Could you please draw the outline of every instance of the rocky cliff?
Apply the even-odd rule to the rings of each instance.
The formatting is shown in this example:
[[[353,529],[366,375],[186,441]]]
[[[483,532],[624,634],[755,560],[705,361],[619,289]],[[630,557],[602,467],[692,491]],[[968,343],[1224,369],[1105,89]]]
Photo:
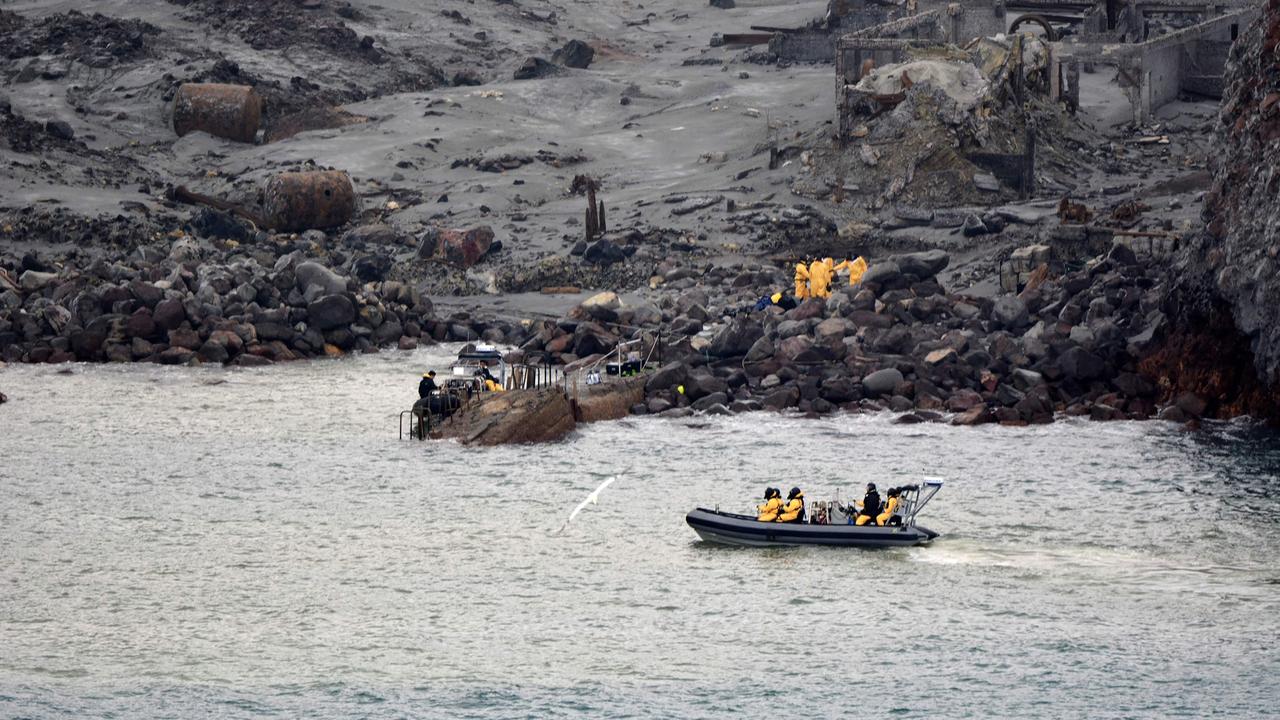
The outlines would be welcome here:
[[[1268,0],[1262,16],[1242,33],[1232,49],[1227,72],[1225,96],[1218,123],[1220,150],[1213,186],[1205,199],[1206,232],[1183,250],[1179,262],[1182,284],[1169,300],[1174,329],[1157,352],[1145,360],[1144,368],[1157,377],[1171,394],[1192,391],[1209,402],[1209,414],[1224,417],[1243,414],[1280,419],[1280,221],[1280,205],[1276,201],[1280,187],[1280,97],[1280,0]]]

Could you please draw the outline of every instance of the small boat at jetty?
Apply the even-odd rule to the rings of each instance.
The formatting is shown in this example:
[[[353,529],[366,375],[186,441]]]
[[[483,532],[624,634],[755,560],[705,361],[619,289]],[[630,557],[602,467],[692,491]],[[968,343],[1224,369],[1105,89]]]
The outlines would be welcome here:
[[[808,509],[805,521],[784,523],[757,521],[756,516],[725,512],[715,509],[698,508],[686,514],[686,522],[704,541],[723,545],[759,547],[809,545],[875,548],[914,546],[930,542],[941,534],[916,524],[916,516],[942,487],[942,479],[929,478],[921,485],[907,485],[900,488],[900,503],[892,525],[855,525],[851,514],[837,501],[817,501]]]

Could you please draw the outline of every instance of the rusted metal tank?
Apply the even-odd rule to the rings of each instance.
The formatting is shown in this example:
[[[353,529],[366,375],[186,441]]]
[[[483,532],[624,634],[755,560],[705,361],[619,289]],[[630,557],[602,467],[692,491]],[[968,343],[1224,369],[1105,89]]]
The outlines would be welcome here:
[[[343,171],[284,172],[269,180],[263,192],[262,205],[265,217],[272,228],[279,231],[296,232],[311,229],[322,229],[341,225],[350,220],[356,210],[356,198],[354,188],[347,173]]]
[[[180,86],[175,96],[173,108],[173,123],[176,134],[181,137],[193,131],[203,131],[212,135],[240,142],[253,143],[261,121],[262,99],[251,87],[238,85],[185,83]]]

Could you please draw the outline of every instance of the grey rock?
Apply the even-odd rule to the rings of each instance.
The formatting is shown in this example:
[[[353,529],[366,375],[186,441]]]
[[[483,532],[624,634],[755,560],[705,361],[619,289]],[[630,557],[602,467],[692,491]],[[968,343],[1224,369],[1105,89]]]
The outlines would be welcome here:
[[[1017,330],[1029,324],[1029,315],[1026,305],[1020,298],[1010,295],[1005,295],[996,300],[992,309],[992,319],[996,326],[1008,330]]]
[[[735,318],[715,335],[708,349],[709,353],[717,357],[729,357],[746,354],[755,342],[763,336],[763,331],[759,323],[745,318]]]
[[[666,365],[651,373],[646,381],[645,388],[647,393],[670,389],[685,382],[689,375],[689,367],[682,362],[674,362]]]
[[[353,322],[356,316],[355,309],[349,298],[342,294],[334,294],[324,296],[307,305],[307,314],[309,322],[323,331],[345,326]]]
[[[297,265],[294,272],[298,289],[305,292],[309,287],[314,286],[320,287],[324,295],[335,294],[345,292],[347,288],[346,280],[331,270],[316,262],[302,262]]]
[[[898,264],[893,261],[885,261],[871,265],[861,279],[863,284],[874,284],[885,289],[899,284],[902,280],[902,272]]]
[[[572,39],[552,55],[552,62],[574,69],[584,69],[588,67],[594,58],[595,52],[591,46],[580,40]]]
[[[1071,347],[1058,358],[1058,365],[1065,378],[1086,381],[1101,377],[1106,369],[1104,361],[1096,355],[1081,347]]]
[[[902,373],[895,368],[887,368],[872,373],[864,377],[862,381],[863,389],[867,396],[873,398],[892,395],[898,385],[904,381]]]
[[[950,259],[949,254],[942,250],[935,249],[926,251],[906,254],[893,257],[898,265],[901,272],[917,276],[921,280],[932,278],[947,267]]]

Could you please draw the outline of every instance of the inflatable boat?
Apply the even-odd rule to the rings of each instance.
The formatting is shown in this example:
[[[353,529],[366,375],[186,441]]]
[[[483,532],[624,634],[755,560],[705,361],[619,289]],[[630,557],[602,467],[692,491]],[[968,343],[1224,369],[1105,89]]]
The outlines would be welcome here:
[[[942,487],[943,481],[930,478],[921,485],[908,485],[901,488],[899,511],[889,525],[852,525],[853,517],[837,502],[816,501],[813,508],[807,508],[806,522],[782,523],[757,521],[755,515],[744,515],[699,507],[686,515],[686,521],[703,541],[723,545],[756,547],[814,545],[872,548],[905,547],[928,543],[941,534],[916,524],[916,515]]]

